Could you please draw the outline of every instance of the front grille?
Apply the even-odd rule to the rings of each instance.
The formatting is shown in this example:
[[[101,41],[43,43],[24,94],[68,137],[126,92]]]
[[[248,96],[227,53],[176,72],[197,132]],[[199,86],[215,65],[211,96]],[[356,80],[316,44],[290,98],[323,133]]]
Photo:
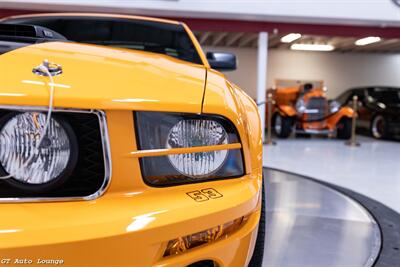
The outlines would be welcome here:
[[[306,121],[317,121],[325,118],[328,114],[329,108],[327,99],[323,97],[313,97],[308,100],[306,107],[306,113],[307,111],[306,117]],[[312,112],[307,112],[308,111],[314,111]]]
[[[105,158],[108,152],[103,141],[101,120],[101,116],[96,113],[87,112],[55,111],[53,116],[61,117],[70,124],[77,137],[78,147],[78,157],[77,164],[66,182],[58,188],[46,193],[27,193],[12,187],[4,181],[0,180],[0,201],[5,199],[16,198],[20,199],[29,198],[41,198],[45,199],[50,198],[77,198],[97,195],[100,190],[104,189],[109,176],[107,162]],[[0,109],[0,118],[16,111],[12,110]],[[4,176],[4,170],[0,167],[0,176]]]

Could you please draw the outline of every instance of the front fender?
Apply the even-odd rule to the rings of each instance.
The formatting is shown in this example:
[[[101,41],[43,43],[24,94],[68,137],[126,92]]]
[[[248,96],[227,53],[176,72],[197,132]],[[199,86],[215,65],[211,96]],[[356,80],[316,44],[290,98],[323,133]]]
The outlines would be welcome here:
[[[355,113],[353,109],[349,107],[342,107],[339,111],[327,119],[327,123],[330,129],[334,129],[339,121],[344,117],[351,118],[355,115]]]
[[[293,106],[289,105],[277,105],[277,108],[280,114],[284,116],[287,116],[292,117],[296,115],[297,114],[296,110]]]
[[[249,173],[262,168],[262,139],[260,118],[257,107],[254,101],[240,89],[226,80],[224,75],[214,70],[208,70],[206,86],[203,103],[202,113],[209,114],[219,114],[229,119],[236,127],[239,133],[242,145],[246,168],[246,172]]]

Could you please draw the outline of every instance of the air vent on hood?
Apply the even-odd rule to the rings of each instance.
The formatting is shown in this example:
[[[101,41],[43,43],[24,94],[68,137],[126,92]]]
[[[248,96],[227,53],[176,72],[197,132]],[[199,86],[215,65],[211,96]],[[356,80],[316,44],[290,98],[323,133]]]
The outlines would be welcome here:
[[[58,33],[44,27],[32,25],[24,25],[0,23],[0,37],[23,38],[55,39],[62,40],[66,40],[66,38]]]
[[[25,37],[36,37],[36,31],[34,26],[26,25],[18,25],[4,24],[0,24],[0,35],[4,36]]]

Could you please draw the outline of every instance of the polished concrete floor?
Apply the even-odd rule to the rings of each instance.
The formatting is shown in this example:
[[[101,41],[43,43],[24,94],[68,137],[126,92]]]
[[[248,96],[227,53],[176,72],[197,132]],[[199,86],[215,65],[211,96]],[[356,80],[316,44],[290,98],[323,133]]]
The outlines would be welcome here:
[[[367,196],[384,204],[400,213],[400,142],[390,141],[379,141],[368,137],[358,136],[361,147],[351,147],[345,146],[343,141],[339,140],[322,138],[300,139],[285,139],[287,140],[276,139],[278,145],[272,146],[264,146],[264,156],[263,160],[264,166],[280,169],[308,176],[347,188]]]
[[[266,193],[266,242],[263,267],[367,267],[372,265],[378,254],[381,242],[379,228],[374,220],[364,208],[354,201],[338,192],[313,181],[291,174],[273,170],[265,170],[264,174]]]

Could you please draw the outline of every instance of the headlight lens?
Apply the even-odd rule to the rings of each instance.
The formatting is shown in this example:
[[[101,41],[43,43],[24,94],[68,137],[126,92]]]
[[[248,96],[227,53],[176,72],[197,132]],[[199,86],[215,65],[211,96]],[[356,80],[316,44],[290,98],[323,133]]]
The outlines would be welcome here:
[[[222,125],[216,121],[199,119],[195,120],[182,120],[173,126],[167,138],[167,148],[182,148],[200,146],[208,146],[226,144],[228,143],[228,135]],[[226,150],[213,151],[197,153],[169,155],[168,158],[175,169],[182,174],[194,178],[201,177],[213,173],[221,167],[225,160],[228,153],[227,149]]]
[[[36,154],[36,148],[46,122],[46,115],[36,112],[24,112],[26,113],[15,114],[6,121],[0,131],[0,162],[3,172],[13,175],[13,179],[8,179],[17,186],[20,185],[22,189],[31,188],[28,186],[37,186],[47,184],[51,184],[60,178],[65,169],[71,165],[72,154],[71,147],[76,141],[69,126],[61,123],[52,117],[47,132]],[[28,159],[31,159],[28,163]]]
[[[330,111],[331,113],[335,113],[338,112],[341,106],[341,104],[339,102],[335,101],[331,101],[330,104]]]
[[[143,150],[173,148],[181,148],[220,145],[240,142],[235,127],[227,120],[218,116],[211,116],[188,114],[151,112],[136,112],[136,124],[138,144],[138,149]],[[140,158],[142,174],[146,182],[152,185],[160,186],[187,183],[207,180],[234,177],[243,175],[244,169],[241,150],[237,149],[234,150],[222,150],[180,154],[173,154],[166,156]]]
[[[297,99],[296,105],[296,109],[298,114],[303,114],[306,110],[307,108],[303,99],[301,97],[298,101]]]

